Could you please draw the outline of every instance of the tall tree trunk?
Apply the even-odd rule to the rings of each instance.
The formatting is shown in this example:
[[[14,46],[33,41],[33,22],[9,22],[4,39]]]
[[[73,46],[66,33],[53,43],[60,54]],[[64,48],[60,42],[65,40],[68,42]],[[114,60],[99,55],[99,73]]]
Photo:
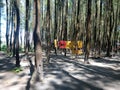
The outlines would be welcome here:
[[[57,30],[58,32],[57,28],[57,24],[58,26],[57,21],[57,7],[56,2],[58,1],[55,0],[55,6],[54,4],[55,8],[54,6],[55,10],[55,14],[54,23],[54,41],[55,39],[54,44],[58,41],[57,40]],[[57,54],[57,47],[54,47],[55,51],[56,56]],[[54,46],[55,46],[56,45],[54,45]]]
[[[16,17],[16,25],[15,38],[15,47],[16,61],[16,67],[19,67],[20,66],[19,53],[19,31],[20,23],[20,19],[19,8],[18,4],[19,6],[19,1],[17,0],[13,2],[15,3],[14,4],[16,12],[15,11]]]
[[[13,2],[11,0],[10,5],[10,28],[11,26],[10,39],[9,45],[10,47],[10,52],[12,52],[13,46],[12,48],[12,43],[13,31],[14,31],[13,28]]]
[[[94,39],[93,37],[94,41],[94,46],[95,56],[96,58],[97,45],[97,39],[96,41],[97,35],[97,28],[98,30],[97,25],[98,12],[98,8],[97,4],[98,0],[95,0],[95,20],[94,33]]]
[[[15,55],[15,44],[16,38],[15,38],[16,26],[16,18],[15,9],[13,12],[13,25],[14,33],[13,46],[13,58]],[[14,5],[13,9],[15,7]]]
[[[1,12],[1,6],[0,9],[0,52],[1,50],[1,15],[2,17]]]
[[[1,43],[2,45],[1,38],[2,38],[1,35],[2,35],[1,30],[1,22],[2,24],[1,20],[2,12],[1,8],[3,7],[3,3],[2,2],[4,1],[1,0],[0,3],[0,52],[1,50]]]
[[[90,25],[91,27],[90,21],[91,23],[91,6],[92,0],[88,0],[87,8],[87,12],[86,23],[86,36],[85,49],[85,59],[84,60],[85,64],[89,64],[89,59],[88,61],[90,50],[90,37],[91,29]]]
[[[36,69],[35,69],[37,73],[38,77],[39,75],[39,80],[42,80],[43,78],[43,67],[42,54],[41,42],[40,35],[40,0],[34,0],[35,10],[35,26],[33,34],[34,36],[33,35],[34,39],[34,43],[35,57],[35,65]]]
[[[25,28],[25,37],[26,41],[25,45],[26,43],[25,47],[26,59],[27,59],[29,48],[29,33],[28,29],[29,25],[28,27],[29,23],[29,0],[26,0],[26,15]]]
[[[110,53],[112,48],[111,43],[112,45],[111,41],[112,33],[114,25],[114,21],[113,23],[114,19],[114,15],[113,6],[113,0],[108,0],[107,11],[108,9],[108,16],[109,22],[107,28],[108,26],[107,30],[108,28],[108,32],[107,45],[107,51],[106,55],[109,56],[110,56]]]
[[[46,32],[47,36],[46,34],[47,44],[47,52],[46,53],[47,57],[47,61],[49,64],[50,56],[50,48],[51,48],[50,44],[51,40],[50,31],[50,0],[47,0],[47,15],[46,13],[47,17],[46,15],[47,19],[46,17],[47,29],[46,27],[47,30],[47,34]]]
[[[65,3],[64,16],[63,22],[64,21],[63,23],[65,24],[63,24],[64,36],[63,40],[67,41],[67,19],[68,7],[68,0],[66,0]],[[66,57],[66,49],[64,49],[64,54]]]
[[[118,20],[119,16],[118,18],[119,10],[119,0],[117,0],[117,7],[116,11],[115,20],[114,19],[115,23],[114,34],[114,52],[117,53],[117,41],[118,37],[117,33],[117,29],[119,18]]]
[[[6,11],[7,15],[6,28],[6,40],[7,52],[9,51],[9,43],[8,45],[9,41],[9,15],[8,4],[8,0],[6,0]]]
[[[77,5],[77,10],[76,23],[75,27],[76,31],[76,35],[75,33],[76,37],[75,39],[76,43],[76,49],[78,52],[78,44],[77,43],[80,31],[80,17],[79,19],[80,15],[80,0],[78,0]],[[77,56],[77,53],[76,54]]]
[[[76,21],[76,39],[74,40],[78,41],[78,37],[80,29],[80,17],[79,19],[80,15],[80,0],[78,0],[77,4],[78,2],[77,7],[77,14],[76,18],[77,16]]]
[[[99,3],[99,9],[100,7],[99,11],[99,15],[100,13],[99,18],[99,23],[98,27],[99,31],[98,36],[99,34],[98,41],[98,47],[99,45],[98,52],[98,56],[101,57],[101,41],[102,43],[101,36],[101,32],[102,28],[101,30],[102,26],[102,0],[100,0]]]

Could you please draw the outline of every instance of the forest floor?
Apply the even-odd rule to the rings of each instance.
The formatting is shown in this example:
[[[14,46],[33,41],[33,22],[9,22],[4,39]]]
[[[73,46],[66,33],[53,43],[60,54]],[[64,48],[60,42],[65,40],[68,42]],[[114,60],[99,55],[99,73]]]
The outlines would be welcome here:
[[[20,57],[22,70],[18,73],[13,72],[13,69],[15,65],[15,58],[11,57],[9,57],[2,52],[0,52],[0,90],[119,90],[120,88],[120,56],[117,55],[113,57],[109,58],[110,57],[106,57],[95,59],[88,59],[90,60],[90,64],[85,65],[83,61],[83,56],[79,56],[76,58],[68,54],[66,57],[60,54],[56,56],[57,55],[51,55],[50,64],[44,64],[44,79],[42,82],[38,82],[36,81],[35,83],[31,84],[30,83],[33,67],[34,64],[30,62],[29,61],[31,60],[33,63],[34,58],[31,54],[29,57],[29,59],[31,59],[27,61],[25,60],[24,59],[24,55],[20,55],[22,56]],[[42,58],[45,60],[45,57]]]

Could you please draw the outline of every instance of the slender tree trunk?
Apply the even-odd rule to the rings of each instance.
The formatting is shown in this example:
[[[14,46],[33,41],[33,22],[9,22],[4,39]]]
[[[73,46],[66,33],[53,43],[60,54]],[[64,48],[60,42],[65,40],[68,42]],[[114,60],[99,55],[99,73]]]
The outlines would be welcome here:
[[[77,10],[76,23],[75,27],[76,29],[76,39],[75,37],[76,45],[76,49],[78,52],[78,44],[77,43],[80,31],[80,17],[79,19],[80,15],[80,0],[78,0],[77,4],[78,2],[77,6]],[[77,57],[77,52],[76,55]]]
[[[97,22],[98,12],[98,8],[97,4],[98,0],[95,0],[95,8],[96,6],[95,11],[95,20],[94,33],[94,39],[93,37],[94,41],[94,46],[95,56],[96,58],[97,45],[97,39],[96,41],[97,35]]]
[[[9,43],[8,45],[9,41],[9,15],[8,4],[8,0],[6,0],[6,11],[7,15],[6,28],[6,40],[7,52],[9,51]]]
[[[13,46],[12,48],[12,43],[13,31],[14,31],[13,28],[13,2],[11,0],[10,5],[10,23],[11,29],[10,36],[10,40],[9,44],[10,48],[10,52],[12,52]]]
[[[55,6],[54,4],[55,8],[54,6],[55,10],[55,14],[54,25],[54,40],[56,40],[55,43],[57,40],[57,30],[58,32],[57,27],[57,9],[56,0],[55,1]],[[57,54],[57,47],[54,47],[55,51],[56,56]]]
[[[16,39],[15,41],[16,37],[15,39],[16,26],[16,15],[14,10],[13,13],[14,11],[13,16],[13,21],[14,19],[13,23],[14,29],[13,27],[14,31],[14,35],[13,44],[13,58],[15,55],[15,43]]]
[[[33,34],[34,36],[33,35],[34,39],[34,43],[35,57],[35,65],[36,69],[35,69],[37,73],[38,77],[39,75],[39,80],[42,80],[43,78],[43,67],[42,54],[41,42],[40,35],[40,0],[34,0],[35,10],[35,26]]]
[[[91,29],[90,25],[91,27],[90,21],[91,23],[91,6],[92,0],[88,0],[87,8],[87,12],[86,25],[86,36],[85,49],[85,59],[84,60],[85,64],[89,64],[88,57],[89,59],[90,47],[90,37]]]
[[[101,57],[101,41],[102,43],[101,36],[101,32],[102,28],[101,30],[102,26],[102,0],[100,0],[99,3],[99,9],[100,7],[99,12],[100,16],[99,17],[99,26],[98,24],[99,29],[99,33],[98,36],[99,34],[98,41],[98,45],[99,47],[98,52],[98,56]]]
[[[117,0],[117,7],[116,11],[115,20],[114,19],[115,23],[114,34],[114,49],[113,49],[116,54],[117,52],[117,41],[118,37],[117,32],[118,18],[119,11],[119,7],[118,3],[119,5],[119,0]]]
[[[105,55],[110,56],[110,53],[112,48],[111,44],[112,46],[111,40],[113,28],[114,24],[113,19],[114,21],[114,17],[113,4],[113,0],[108,0],[108,7],[107,5],[108,12],[108,16],[109,22],[107,28],[108,26],[108,31],[109,35],[108,33],[107,44],[107,54]]]
[[[46,17],[47,28],[47,32],[46,35],[47,33],[46,38],[47,36],[46,40],[47,38],[47,54],[46,52],[47,57],[47,61],[49,64],[50,56],[50,48],[51,48],[50,44],[51,40],[50,31],[50,0],[47,0],[47,15],[46,13],[47,17],[46,15],[47,19]]]
[[[64,20],[63,18],[64,23],[63,26],[64,32],[64,36],[63,40],[67,41],[67,19],[68,7],[68,0],[66,0],[65,3],[64,16]],[[66,57],[66,49],[64,49],[64,54]]]
[[[1,50],[1,6],[0,8],[0,52]]]
[[[15,38],[15,47],[16,61],[16,67],[19,67],[20,66],[19,53],[19,32],[20,22],[20,18],[19,9],[19,5],[18,7],[19,1],[17,0],[15,1],[14,2],[15,9],[16,11],[16,21],[17,19],[16,24]]]
[[[26,0],[26,15],[25,28],[25,37],[26,41],[25,45],[26,43],[25,48],[26,58],[27,60],[29,48],[29,33],[28,29],[29,25],[28,27],[29,23],[29,0]]]
[[[1,37],[2,39],[1,34],[2,36],[1,29],[1,24],[2,22],[1,21],[2,11],[1,7],[2,9],[3,5],[2,1],[0,1],[0,52],[1,50],[1,43],[2,45]]]

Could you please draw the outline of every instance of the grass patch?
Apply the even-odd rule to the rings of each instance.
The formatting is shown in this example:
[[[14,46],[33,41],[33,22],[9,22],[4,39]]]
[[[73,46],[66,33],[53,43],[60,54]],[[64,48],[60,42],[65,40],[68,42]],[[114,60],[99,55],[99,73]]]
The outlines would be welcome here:
[[[2,51],[6,52],[7,50],[7,46],[6,45],[2,45],[1,50]]]
[[[22,71],[23,71],[21,67],[15,67],[12,71],[12,72],[18,73]]]

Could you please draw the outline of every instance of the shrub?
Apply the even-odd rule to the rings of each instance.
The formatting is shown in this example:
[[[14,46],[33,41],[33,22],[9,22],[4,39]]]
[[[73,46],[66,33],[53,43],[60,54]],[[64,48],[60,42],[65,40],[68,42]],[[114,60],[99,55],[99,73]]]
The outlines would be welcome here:
[[[6,45],[2,45],[1,50],[2,51],[7,51],[7,46]]]

